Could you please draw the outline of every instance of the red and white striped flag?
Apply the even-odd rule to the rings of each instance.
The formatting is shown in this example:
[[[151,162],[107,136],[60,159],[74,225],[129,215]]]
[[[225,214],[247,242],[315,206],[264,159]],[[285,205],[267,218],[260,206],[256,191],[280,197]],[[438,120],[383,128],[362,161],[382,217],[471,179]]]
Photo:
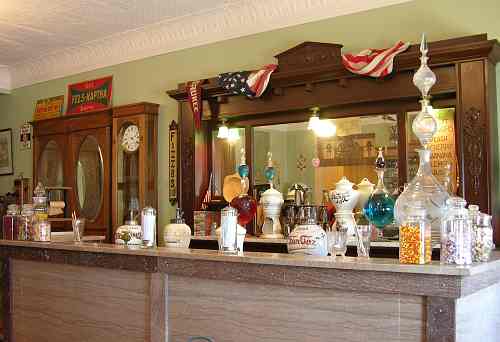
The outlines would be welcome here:
[[[405,43],[400,41],[390,48],[384,49],[368,49],[361,51],[358,55],[348,54],[342,55],[342,62],[346,69],[356,74],[377,78],[386,76],[392,73],[393,67],[393,62],[396,55],[407,50],[411,43]]]

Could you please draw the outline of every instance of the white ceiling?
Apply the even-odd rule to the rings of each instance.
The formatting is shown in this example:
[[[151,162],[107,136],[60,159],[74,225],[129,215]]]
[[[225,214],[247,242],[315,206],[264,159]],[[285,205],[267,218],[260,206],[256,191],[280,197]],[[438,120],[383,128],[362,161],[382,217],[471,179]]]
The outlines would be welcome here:
[[[403,2],[407,0],[199,0],[0,0],[0,68],[9,67],[10,79],[0,71],[0,89],[13,88],[128,61],[213,42],[265,31]]]

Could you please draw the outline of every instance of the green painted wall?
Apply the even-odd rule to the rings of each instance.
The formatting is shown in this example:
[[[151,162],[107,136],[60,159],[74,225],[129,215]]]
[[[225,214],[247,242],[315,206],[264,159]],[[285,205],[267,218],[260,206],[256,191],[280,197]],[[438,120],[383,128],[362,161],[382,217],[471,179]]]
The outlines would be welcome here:
[[[344,43],[344,51],[358,51],[367,47],[387,47],[399,39],[417,42],[422,31],[427,32],[429,40],[436,40],[487,32],[491,38],[500,38],[500,25],[497,17],[500,12],[500,2],[496,0],[471,1],[467,0],[416,0],[408,3],[288,28],[194,48],[109,67],[64,78],[16,89],[9,95],[0,95],[1,129],[11,127],[17,134],[19,125],[31,119],[35,100],[66,93],[66,84],[108,75],[114,75],[114,106],[140,101],[149,101],[161,104],[161,114],[159,122],[160,137],[159,156],[159,201],[160,225],[165,224],[173,211],[168,202],[167,163],[168,149],[166,136],[169,122],[177,116],[177,105],[164,93],[168,89],[175,88],[179,82],[213,76],[220,72],[238,69],[250,69],[274,61],[272,56],[306,40],[314,41]],[[31,152],[21,152],[16,140],[14,147],[15,174],[22,172],[31,178]],[[0,177],[0,194],[9,191],[12,185],[12,177]]]

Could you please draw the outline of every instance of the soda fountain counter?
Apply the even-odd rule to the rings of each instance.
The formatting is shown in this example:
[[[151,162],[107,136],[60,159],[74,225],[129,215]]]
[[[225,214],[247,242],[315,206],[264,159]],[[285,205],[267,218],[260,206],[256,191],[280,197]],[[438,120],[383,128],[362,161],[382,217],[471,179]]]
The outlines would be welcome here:
[[[191,341],[194,336],[208,337],[210,341],[371,341],[497,341],[500,324],[500,251],[494,251],[491,261],[466,267],[440,265],[437,261],[427,265],[402,265],[395,259],[335,258],[246,252],[242,255],[227,256],[215,251],[177,248],[134,249],[115,245],[95,243],[0,241],[0,253],[2,258],[3,304],[5,341],[176,341]]]

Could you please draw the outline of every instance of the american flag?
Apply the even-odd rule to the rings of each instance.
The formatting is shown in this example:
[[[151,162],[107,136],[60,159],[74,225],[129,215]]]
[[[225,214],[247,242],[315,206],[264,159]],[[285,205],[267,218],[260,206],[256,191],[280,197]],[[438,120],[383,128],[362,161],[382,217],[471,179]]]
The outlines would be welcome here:
[[[246,71],[222,73],[218,77],[218,82],[220,86],[235,94],[245,95],[250,98],[255,98],[260,97],[267,87],[271,75],[278,66],[274,64],[270,64],[263,67],[262,69],[254,71]]]
[[[342,55],[342,62],[346,69],[356,74],[377,78],[386,76],[392,73],[393,69],[393,62],[396,55],[407,50],[410,45],[411,44],[400,41],[390,48],[384,49],[368,49],[361,51],[358,55],[348,54]]]

